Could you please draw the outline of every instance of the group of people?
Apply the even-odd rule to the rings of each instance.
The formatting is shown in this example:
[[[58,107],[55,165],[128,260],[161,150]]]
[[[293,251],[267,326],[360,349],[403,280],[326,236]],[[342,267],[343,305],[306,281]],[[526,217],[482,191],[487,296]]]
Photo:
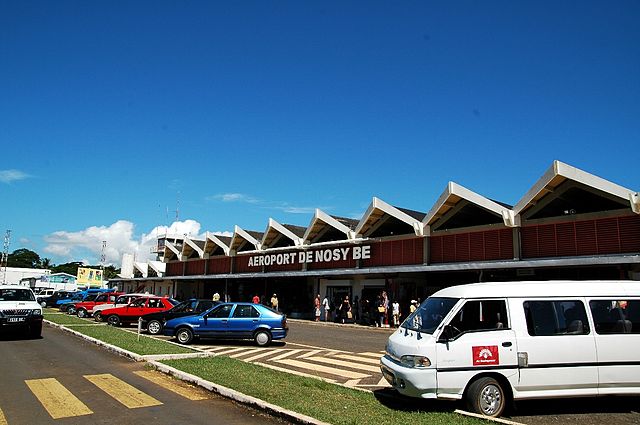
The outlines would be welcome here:
[[[321,299],[320,293],[314,298],[313,307],[315,317],[315,321],[332,321],[332,316],[337,321],[341,323],[351,323],[355,322],[367,325],[374,325],[377,327],[397,327],[401,324],[402,314],[398,300],[391,301],[386,291],[381,291],[372,302],[365,298],[358,300],[357,295],[352,303],[348,295],[345,295],[341,301],[330,303],[328,295]],[[413,312],[417,308],[418,304],[417,300],[412,300],[409,309],[409,314]]]

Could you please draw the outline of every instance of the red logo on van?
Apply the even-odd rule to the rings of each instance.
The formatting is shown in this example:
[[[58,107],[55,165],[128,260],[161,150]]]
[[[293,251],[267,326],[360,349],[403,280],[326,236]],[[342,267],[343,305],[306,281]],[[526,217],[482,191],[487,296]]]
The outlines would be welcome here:
[[[495,365],[499,364],[499,353],[498,346],[472,346],[473,361],[473,365]]]

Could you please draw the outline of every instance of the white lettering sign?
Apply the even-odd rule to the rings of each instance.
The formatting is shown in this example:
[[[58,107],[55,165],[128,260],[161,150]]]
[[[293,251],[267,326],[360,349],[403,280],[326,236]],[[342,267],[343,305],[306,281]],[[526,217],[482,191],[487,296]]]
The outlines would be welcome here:
[[[312,251],[307,251],[287,253],[271,254],[249,257],[248,264],[249,267],[257,267],[277,265],[284,265],[295,264],[312,263],[332,262],[352,260],[362,260],[371,258],[371,247],[368,245],[360,246],[337,248]]]

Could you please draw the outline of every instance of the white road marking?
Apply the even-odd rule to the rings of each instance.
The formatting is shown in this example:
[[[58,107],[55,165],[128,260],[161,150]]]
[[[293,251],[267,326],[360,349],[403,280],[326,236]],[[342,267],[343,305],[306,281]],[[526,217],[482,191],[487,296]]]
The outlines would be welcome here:
[[[333,358],[317,357],[312,357],[307,359],[316,362],[323,363],[335,366],[339,366],[344,367],[376,373],[380,373],[380,368],[375,366],[344,361]]]
[[[306,362],[295,360],[287,359],[283,359],[276,362],[301,369],[312,370],[312,371],[324,373],[332,375],[340,376],[344,378],[355,379],[360,379],[365,378],[370,376],[370,375],[357,372],[348,371]]]

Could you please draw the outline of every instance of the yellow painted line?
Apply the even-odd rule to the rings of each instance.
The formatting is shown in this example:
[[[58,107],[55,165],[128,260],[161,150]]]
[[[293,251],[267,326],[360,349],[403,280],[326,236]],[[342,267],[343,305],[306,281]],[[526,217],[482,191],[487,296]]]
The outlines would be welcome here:
[[[380,368],[377,366],[355,363],[346,361],[338,360],[334,358],[315,357],[311,357],[307,359],[316,362],[323,363],[335,366],[340,366],[369,372],[380,373]]]
[[[46,378],[42,379],[25,380],[26,384],[53,419],[57,419],[77,416],[88,415],[94,413],[88,407],[77,398],[58,381],[54,378]]]
[[[191,400],[202,400],[209,399],[204,391],[189,385],[185,382],[176,380],[164,374],[154,371],[136,371],[135,374],[179,395]]]
[[[8,425],[8,424],[4,415],[4,414],[0,408],[0,425]]]
[[[379,365],[380,361],[380,359],[367,358],[365,357],[351,355],[345,354],[339,354],[335,356],[335,357],[347,360],[352,360],[357,362],[361,362],[374,365]]]
[[[99,374],[97,375],[84,375],[85,378],[119,402],[128,408],[136,408],[162,405],[163,403],[137,389],[129,384],[110,374]]]
[[[365,378],[371,376],[366,374],[338,369],[332,367],[328,367],[296,360],[285,359],[279,360],[276,362],[301,369],[311,370],[311,371],[324,373],[339,376],[350,379],[360,379]]]

